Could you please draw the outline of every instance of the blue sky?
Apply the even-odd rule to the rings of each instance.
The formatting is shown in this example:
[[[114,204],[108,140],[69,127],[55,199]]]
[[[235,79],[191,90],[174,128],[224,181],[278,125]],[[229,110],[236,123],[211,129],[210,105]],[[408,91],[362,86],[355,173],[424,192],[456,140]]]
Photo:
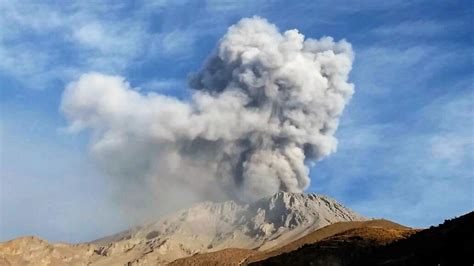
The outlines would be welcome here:
[[[85,241],[126,228],[121,209],[110,202],[108,181],[88,157],[88,133],[77,135],[65,133],[66,121],[58,110],[64,86],[83,73],[92,71],[124,76],[134,87],[186,99],[186,76],[197,70],[229,26],[242,18],[257,15],[266,18],[283,30],[296,28],[307,37],[318,38],[326,35],[352,42],[356,57],[350,79],[356,85],[356,93],[344,113],[337,134],[339,141],[338,151],[312,168],[310,191],[329,195],[364,215],[391,219],[410,226],[425,227],[471,210],[474,206],[474,170],[473,11],[473,1],[238,1],[233,0],[183,1],[76,1],[67,3],[55,1],[18,1],[0,0],[0,241],[24,235],[35,235],[54,241]]]

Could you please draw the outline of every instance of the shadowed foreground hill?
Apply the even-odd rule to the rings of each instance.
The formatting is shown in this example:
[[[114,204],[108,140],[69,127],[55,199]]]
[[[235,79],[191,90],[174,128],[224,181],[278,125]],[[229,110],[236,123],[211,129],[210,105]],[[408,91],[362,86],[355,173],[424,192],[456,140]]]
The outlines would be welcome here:
[[[357,263],[361,265],[368,265],[372,264],[381,265],[443,265],[474,265],[474,211],[455,219],[447,220],[441,225],[424,230],[402,241],[395,242],[391,244],[377,249],[367,255],[362,257]]]
[[[447,221],[441,225],[417,232],[402,230],[372,227],[351,229],[310,245],[306,245],[293,252],[283,254],[256,262],[250,265],[290,265],[324,265],[472,265],[474,261],[474,247],[473,243],[474,213],[472,212],[463,216]],[[398,242],[393,240],[398,238]]]

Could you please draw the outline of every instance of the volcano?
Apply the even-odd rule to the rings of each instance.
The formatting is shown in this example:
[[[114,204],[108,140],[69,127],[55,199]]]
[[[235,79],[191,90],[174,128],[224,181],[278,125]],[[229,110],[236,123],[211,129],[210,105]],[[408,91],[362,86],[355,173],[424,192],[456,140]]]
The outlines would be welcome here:
[[[259,251],[264,251],[282,246],[320,228],[337,222],[364,221],[366,218],[354,212],[332,199],[323,195],[280,192],[274,195],[249,204],[235,201],[215,202],[203,202],[176,212],[155,222],[87,243],[79,244],[52,244],[34,237],[26,237],[6,242],[0,245],[0,257],[6,265],[30,264],[41,265],[50,263],[54,265],[90,263],[94,265],[118,265],[131,264],[136,265],[165,264],[180,258],[232,248]]]

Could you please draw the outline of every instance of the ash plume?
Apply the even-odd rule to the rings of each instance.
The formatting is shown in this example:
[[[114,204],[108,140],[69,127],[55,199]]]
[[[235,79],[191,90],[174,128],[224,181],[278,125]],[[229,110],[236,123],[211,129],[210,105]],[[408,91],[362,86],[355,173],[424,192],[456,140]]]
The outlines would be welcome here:
[[[144,197],[152,195],[152,205],[164,200],[168,202],[186,197],[188,201],[235,198],[245,201],[250,201],[282,191],[301,192],[310,184],[308,165],[318,161],[336,150],[337,141],[334,136],[340,115],[354,91],[353,85],[347,82],[353,59],[351,45],[344,40],[336,42],[328,36],[318,40],[306,38],[295,29],[280,33],[277,27],[258,17],[244,19],[229,28],[201,69],[190,77],[191,99],[186,101],[154,93],[143,94],[134,89],[122,77],[91,73],[85,74],[67,86],[62,97],[61,110],[70,122],[70,130],[77,131],[84,129],[91,129],[91,153],[100,165],[116,184],[117,191],[126,191],[136,204],[143,207]]]

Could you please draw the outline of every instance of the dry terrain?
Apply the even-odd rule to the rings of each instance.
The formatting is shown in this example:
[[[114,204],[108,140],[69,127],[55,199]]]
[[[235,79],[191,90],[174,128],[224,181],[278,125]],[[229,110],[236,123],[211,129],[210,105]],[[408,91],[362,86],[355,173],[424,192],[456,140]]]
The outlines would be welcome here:
[[[320,195],[308,194],[278,193],[271,197],[249,204],[230,201],[218,203],[205,202],[177,212],[156,222],[84,244],[50,243],[35,237],[24,237],[0,243],[0,265],[184,265],[342,265],[419,265],[424,264],[439,265],[472,265],[474,251],[473,244],[474,213],[450,220],[439,226],[423,230],[410,228],[387,220],[369,220],[355,213],[329,198]]]
[[[183,258],[176,260],[169,264],[171,266],[183,266],[206,265],[240,265],[245,264],[246,259],[253,254],[258,253],[257,251],[245,249],[240,249],[231,248],[220,251],[194,255],[194,256]]]
[[[472,212],[458,218],[447,221],[441,225],[423,230],[417,230],[375,227],[368,227],[356,228],[337,234],[315,243],[303,246],[296,250],[253,263],[251,265],[336,265],[344,266],[357,265],[473,265],[474,259],[474,245],[472,245],[474,238],[474,213]]]
[[[234,249],[228,249],[212,253],[204,254],[198,254],[194,256],[180,259],[175,261],[172,265],[208,265],[220,260],[222,266],[222,260],[231,265],[244,265],[260,261],[299,249],[305,245],[313,244],[323,240],[349,238],[357,236],[363,237],[368,239],[372,239],[379,244],[385,244],[405,237],[417,231],[413,229],[409,228],[387,220],[369,220],[367,221],[340,222],[329,225],[308,234],[296,240],[282,246],[268,250],[260,251],[256,250]],[[220,259],[225,257],[225,261]]]
[[[248,256],[241,256],[245,252],[235,250],[253,250],[264,251],[286,244],[329,224],[345,221],[362,221],[367,219],[346,208],[332,199],[321,195],[288,193],[281,192],[250,204],[229,201],[217,203],[203,202],[168,216],[156,222],[88,243],[75,245],[65,244],[52,244],[36,238],[21,238],[0,244],[0,258],[3,264],[58,265],[83,265],[89,263],[93,265],[147,265],[166,264],[180,258],[232,248],[233,250],[223,252],[234,256],[239,261]],[[219,253],[212,253],[219,257]]]
[[[320,195],[306,194],[278,193],[272,197],[264,199],[252,204],[244,204],[231,201],[219,203],[205,202],[175,213],[155,223],[139,227],[108,237],[82,244],[49,243],[36,237],[23,237],[0,244],[0,265],[185,265],[382,265],[419,265],[423,264],[442,265],[472,265],[474,251],[473,244],[474,213],[450,220],[439,226],[423,230],[409,228],[387,220],[368,220],[354,213],[331,199]]]

